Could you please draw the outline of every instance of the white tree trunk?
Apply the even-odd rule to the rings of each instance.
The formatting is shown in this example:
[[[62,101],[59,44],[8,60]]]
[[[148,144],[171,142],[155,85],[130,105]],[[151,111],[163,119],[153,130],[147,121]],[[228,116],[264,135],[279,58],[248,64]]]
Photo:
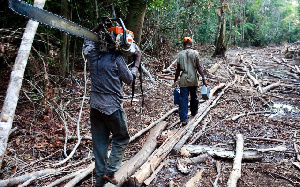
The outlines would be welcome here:
[[[0,166],[2,165],[2,161],[7,147],[7,142],[10,130],[11,130],[13,121],[21,87],[25,69],[27,62],[28,56],[29,56],[33,40],[39,23],[30,19],[25,30],[19,50],[15,62],[11,75],[10,80],[6,94],[6,97],[3,105],[2,110],[0,117]],[[35,0],[34,5],[35,6],[40,8],[44,8],[45,0]]]

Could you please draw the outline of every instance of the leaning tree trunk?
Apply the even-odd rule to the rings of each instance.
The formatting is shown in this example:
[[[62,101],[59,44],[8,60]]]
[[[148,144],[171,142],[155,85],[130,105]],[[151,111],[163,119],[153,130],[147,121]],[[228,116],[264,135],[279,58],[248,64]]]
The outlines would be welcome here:
[[[225,9],[224,0],[221,1],[221,6],[222,6],[220,10],[220,26],[219,35],[218,37],[216,49],[213,55],[214,56],[220,56],[225,57],[226,48],[225,41],[225,32],[226,28],[225,15]]]
[[[138,46],[140,44],[142,32],[143,25],[145,13],[146,11],[146,1],[138,0],[130,0],[128,3],[128,14],[125,21],[125,24],[128,30],[131,30],[134,34],[134,39]]]
[[[12,127],[12,124],[18,100],[24,74],[25,69],[27,62],[28,56],[29,56],[33,40],[39,23],[33,20],[29,20],[22,38],[22,41],[15,62],[11,75],[5,99],[0,117],[0,142],[1,140],[0,147],[0,166],[2,165],[2,161],[7,147],[7,143],[10,131]],[[40,8],[44,8],[45,0],[35,0],[34,5]]]

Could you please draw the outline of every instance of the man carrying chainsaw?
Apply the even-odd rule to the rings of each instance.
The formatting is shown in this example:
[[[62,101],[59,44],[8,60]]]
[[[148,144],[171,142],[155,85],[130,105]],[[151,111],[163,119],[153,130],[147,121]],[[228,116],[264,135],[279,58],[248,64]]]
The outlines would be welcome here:
[[[191,115],[194,116],[197,114],[199,101],[197,94],[197,89],[199,85],[199,74],[201,75],[202,79],[204,85],[207,86],[206,79],[204,76],[203,70],[200,64],[199,59],[199,53],[195,50],[191,49],[192,45],[192,39],[189,37],[185,37],[183,40],[183,44],[184,50],[178,53],[177,60],[177,67],[175,75],[174,84],[175,84],[179,76],[180,76],[179,84],[180,88],[179,107],[179,115],[182,125],[186,125],[188,122],[188,99],[190,94],[190,105]]]
[[[83,52],[87,59],[90,71],[91,83],[90,105],[91,109],[90,114],[93,148],[95,158],[96,186],[104,186],[107,181],[117,185],[118,181],[115,179],[114,174],[120,167],[124,152],[129,142],[130,137],[129,136],[126,116],[122,102],[123,98],[122,93],[122,86],[123,82],[129,85],[134,81],[137,72],[140,65],[141,53],[135,43],[135,52],[133,53],[134,61],[134,66],[130,71],[127,67],[124,56],[111,42],[116,38],[115,33],[111,32],[109,33],[114,37],[107,39],[108,47],[106,52],[100,52],[100,43],[87,40],[85,40],[83,47]],[[112,148],[109,157],[107,155],[110,142],[109,137],[112,132]],[[97,33],[103,28],[103,25],[100,24],[91,31]]]

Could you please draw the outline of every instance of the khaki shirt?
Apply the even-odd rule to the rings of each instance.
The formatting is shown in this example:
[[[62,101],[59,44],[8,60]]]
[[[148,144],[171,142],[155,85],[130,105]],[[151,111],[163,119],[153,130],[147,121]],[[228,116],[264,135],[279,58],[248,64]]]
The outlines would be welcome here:
[[[196,65],[196,58],[197,56],[199,60],[199,53],[195,50],[188,48],[184,50],[183,50],[178,54],[177,59],[178,62],[177,62],[180,66],[180,71],[182,71],[181,75],[180,76],[179,86],[181,87],[198,86],[199,86],[199,76]]]

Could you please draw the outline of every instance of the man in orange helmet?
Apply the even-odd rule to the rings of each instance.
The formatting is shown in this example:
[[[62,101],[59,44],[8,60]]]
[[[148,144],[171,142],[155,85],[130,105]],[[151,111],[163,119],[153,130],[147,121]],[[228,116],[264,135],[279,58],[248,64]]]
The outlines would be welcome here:
[[[199,101],[197,94],[197,89],[199,85],[199,74],[201,75],[202,79],[204,85],[207,86],[206,79],[203,72],[203,69],[200,64],[199,59],[199,53],[195,50],[191,49],[192,45],[192,39],[189,37],[185,37],[183,40],[183,45],[184,49],[180,52],[177,57],[177,67],[175,75],[174,84],[180,75],[179,85],[180,89],[179,106],[179,114],[182,125],[186,125],[188,122],[188,99],[190,94],[190,105],[191,115],[194,116],[197,114]]]

